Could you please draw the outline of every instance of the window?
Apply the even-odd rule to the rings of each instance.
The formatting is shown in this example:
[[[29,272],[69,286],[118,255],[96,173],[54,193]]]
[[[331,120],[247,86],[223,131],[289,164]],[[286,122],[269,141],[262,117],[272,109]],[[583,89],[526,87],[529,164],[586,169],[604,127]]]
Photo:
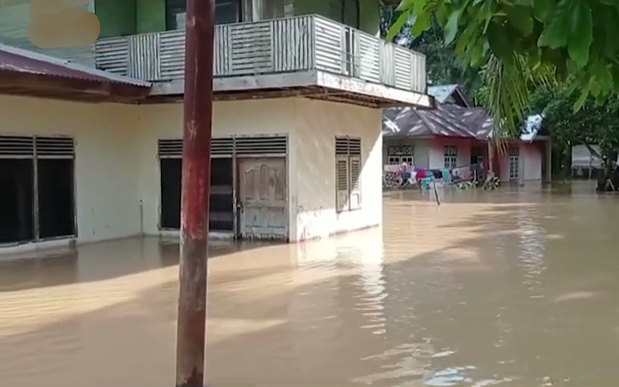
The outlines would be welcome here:
[[[358,138],[342,137],[335,137],[336,157],[336,206],[338,212],[354,210],[361,208],[361,192],[360,177],[362,165],[361,164],[361,140]]]
[[[241,0],[215,0],[215,24],[226,24],[235,23],[241,21]],[[186,0],[166,0],[166,30],[185,29],[186,7]]]
[[[11,243],[31,241],[62,237],[75,236],[74,181],[74,139],[63,137],[26,137],[0,136],[0,183],[4,189],[0,192],[0,243]]]
[[[509,180],[518,180],[519,178],[519,163],[520,165],[519,158],[519,149],[515,148],[513,148],[509,150]]]
[[[448,169],[453,169],[457,168],[457,147],[453,146],[445,146],[444,149],[444,167]]]
[[[389,146],[387,151],[388,156],[387,163],[390,165],[397,165],[401,164],[405,162],[412,167],[414,160],[414,146]]]
[[[354,28],[358,29],[360,25],[359,20],[360,19],[359,15],[360,13],[359,0],[329,0],[329,13],[333,19],[346,25]]]
[[[219,231],[234,231],[233,182],[232,138],[213,138],[211,152],[211,185],[209,215],[209,229]],[[160,172],[160,229],[175,230],[180,229],[181,203],[182,161],[182,139],[160,139],[158,145]]]

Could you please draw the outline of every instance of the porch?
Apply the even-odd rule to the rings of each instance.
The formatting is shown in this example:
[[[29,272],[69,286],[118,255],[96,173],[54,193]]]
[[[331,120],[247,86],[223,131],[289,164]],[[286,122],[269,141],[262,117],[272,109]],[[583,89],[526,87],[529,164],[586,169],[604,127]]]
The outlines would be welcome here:
[[[216,36],[214,65],[216,98],[220,100],[301,96],[373,107],[382,107],[409,104],[431,108],[431,98],[425,95],[426,87],[425,56],[382,40],[369,34],[317,15],[295,17],[220,25],[216,26]],[[98,69],[156,83],[151,94],[156,99],[168,99],[181,96],[183,91],[184,63],[184,30],[175,30],[101,39],[95,44],[95,62]]]

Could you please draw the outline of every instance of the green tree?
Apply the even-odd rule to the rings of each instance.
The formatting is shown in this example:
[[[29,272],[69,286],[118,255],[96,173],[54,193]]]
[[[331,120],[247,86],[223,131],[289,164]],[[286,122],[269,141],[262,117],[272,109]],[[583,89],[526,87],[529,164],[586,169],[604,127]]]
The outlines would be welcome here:
[[[589,95],[601,100],[619,87],[619,2],[614,0],[403,0],[398,8],[401,18],[413,20],[412,29],[413,34],[430,29],[435,18],[443,29],[446,44],[455,43],[455,53],[473,66],[485,66],[491,92],[485,106],[498,121],[498,131],[516,131],[518,123],[529,108],[531,93],[527,85],[532,81],[548,85],[556,80],[563,81],[570,77],[572,90],[579,90],[573,107],[579,108],[584,105]],[[400,24],[400,19],[393,26]]]
[[[580,109],[575,111],[572,107],[581,95],[568,86],[553,88],[543,88],[536,91],[533,95],[532,106],[539,111],[543,111],[545,124],[550,131],[556,151],[563,155],[564,167],[569,167],[567,160],[571,154],[571,146],[578,144],[591,145],[596,144],[600,146],[600,156],[610,161],[606,166],[610,168],[613,161],[617,159],[617,151],[619,147],[619,116],[617,112],[619,108],[619,99],[616,94],[610,94],[601,99],[587,98]]]
[[[389,38],[395,43],[426,55],[428,78],[435,84],[459,84],[470,95],[474,95],[480,83],[479,69],[474,68],[465,60],[455,54],[455,44],[445,44],[444,33],[442,28],[435,18],[432,22],[432,26],[418,34],[413,34],[412,27],[414,21],[402,17],[403,12],[387,6],[381,8],[381,33],[384,38],[391,28],[397,29]],[[393,27],[398,22],[399,26]]]

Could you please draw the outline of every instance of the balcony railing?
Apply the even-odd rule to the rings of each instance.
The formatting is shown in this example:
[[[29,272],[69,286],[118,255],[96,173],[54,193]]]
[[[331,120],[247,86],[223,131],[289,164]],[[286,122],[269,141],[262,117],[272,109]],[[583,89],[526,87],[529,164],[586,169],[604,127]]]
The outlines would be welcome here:
[[[405,90],[424,93],[426,86],[426,64],[424,55],[384,41],[371,35],[316,15],[216,26],[214,70],[216,77],[229,77],[289,73],[318,70],[352,77]],[[184,70],[184,30],[179,30],[103,39],[97,42],[95,48],[96,66],[100,69],[144,80],[155,81],[169,81],[182,79]]]

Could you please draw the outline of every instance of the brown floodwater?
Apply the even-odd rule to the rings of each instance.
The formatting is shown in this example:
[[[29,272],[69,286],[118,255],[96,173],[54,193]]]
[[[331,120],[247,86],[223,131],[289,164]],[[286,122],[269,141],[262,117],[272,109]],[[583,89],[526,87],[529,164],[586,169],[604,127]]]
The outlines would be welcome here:
[[[368,385],[386,386],[537,385],[611,386],[619,383],[619,254],[619,196],[596,196],[589,185],[580,184],[556,189],[506,189],[500,192],[459,191],[441,194],[443,203],[439,208],[431,196],[413,192],[385,194],[383,229],[374,229],[299,245],[213,245],[210,264],[207,370],[209,385],[318,386]],[[147,238],[80,246],[74,253],[0,263],[0,386],[172,386],[174,382],[178,246]]]

